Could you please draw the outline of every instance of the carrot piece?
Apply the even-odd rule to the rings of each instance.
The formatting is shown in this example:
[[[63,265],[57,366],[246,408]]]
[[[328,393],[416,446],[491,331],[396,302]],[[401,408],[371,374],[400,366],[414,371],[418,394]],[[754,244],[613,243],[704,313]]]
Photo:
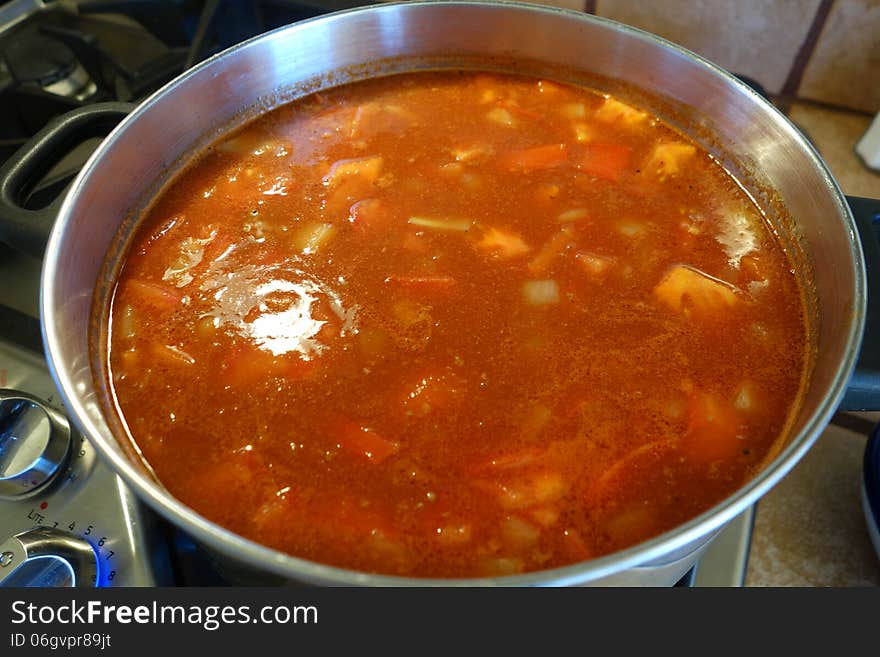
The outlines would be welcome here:
[[[584,148],[584,155],[579,165],[579,169],[604,180],[617,181],[629,162],[631,151],[629,147],[616,144],[586,144]]]
[[[125,283],[124,290],[128,296],[135,299],[138,304],[164,311],[171,311],[178,305],[183,297],[182,292],[168,286],[136,279],[131,279]]]
[[[527,172],[558,167],[564,165],[568,160],[568,153],[566,144],[552,144],[510,152],[501,158],[501,165],[511,170]]]
[[[375,432],[350,421],[345,420],[339,422],[334,431],[334,435],[340,447],[347,452],[356,456],[362,457],[374,464],[379,464],[397,452],[399,448],[398,444],[384,438]]]
[[[304,361],[295,353],[276,356],[270,352],[250,345],[245,345],[231,350],[222,364],[223,380],[226,384],[235,387],[249,387],[271,378],[298,379],[304,378],[310,374],[315,366],[314,361]]]
[[[688,406],[688,427],[681,441],[681,449],[689,458],[700,462],[707,463],[733,457],[745,444],[738,438],[740,427],[740,417],[733,405],[725,402],[713,393],[697,392],[691,396]]]
[[[706,316],[716,313],[726,308],[732,307],[738,303],[739,298],[734,287],[701,271],[685,265],[674,265],[654,289],[654,297],[674,311],[681,311],[686,307]]]
[[[456,279],[448,276],[403,276],[393,275],[386,278],[385,282],[396,289],[411,292],[420,295],[427,295],[444,294],[453,290],[457,285]]]

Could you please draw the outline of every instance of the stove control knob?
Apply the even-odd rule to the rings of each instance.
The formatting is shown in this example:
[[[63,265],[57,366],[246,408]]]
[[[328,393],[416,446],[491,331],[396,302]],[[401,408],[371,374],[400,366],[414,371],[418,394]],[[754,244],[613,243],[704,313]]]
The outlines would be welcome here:
[[[42,491],[65,465],[70,450],[71,434],[68,422],[63,415],[37,398],[21,392],[10,390],[0,390],[0,499],[20,498]]]
[[[88,541],[69,532],[45,527],[37,527],[14,536],[0,545],[0,587],[95,587],[99,581],[98,562],[95,550]]]

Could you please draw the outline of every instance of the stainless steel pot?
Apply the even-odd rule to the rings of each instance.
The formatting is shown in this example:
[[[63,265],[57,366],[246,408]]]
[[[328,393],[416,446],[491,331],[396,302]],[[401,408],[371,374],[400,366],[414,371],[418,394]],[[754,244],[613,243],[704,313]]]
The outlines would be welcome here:
[[[286,27],[236,46],[182,75],[133,111],[107,138],[76,179],[63,204],[46,248],[42,280],[41,317],[48,360],[73,420],[105,458],[144,501],[217,554],[265,575],[307,583],[388,585],[465,584],[494,585],[671,584],[692,566],[714,534],[780,480],[812,445],[840,403],[856,363],[866,319],[866,266],[854,218],[837,184],[813,148],[784,116],[741,82],[705,60],[650,34],[585,14],[538,6],[506,3],[420,2],[377,6],[334,14]],[[806,255],[803,265],[814,287],[817,313],[815,366],[801,409],[791,420],[790,440],[760,474],[713,509],[661,536],[621,552],[564,568],[502,578],[470,580],[417,580],[358,573],[306,561],[257,545],[213,524],[176,500],[128,455],[109,427],[90,351],[93,296],[110,292],[105,261],[118,259],[139,208],[175,166],[224,128],[245,117],[247,108],[268,108],[295,95],[346,81],[398,71],[445,66],[512,69],[535,75],[596,75],[612,84],[623,82],[687,110],[695,126],[715,136],[729,162],[752,172],[759,185],[772,191],[794,219],[786,238],[799,242]],[[871,402],[876,375],[869,372],[856,403]]]

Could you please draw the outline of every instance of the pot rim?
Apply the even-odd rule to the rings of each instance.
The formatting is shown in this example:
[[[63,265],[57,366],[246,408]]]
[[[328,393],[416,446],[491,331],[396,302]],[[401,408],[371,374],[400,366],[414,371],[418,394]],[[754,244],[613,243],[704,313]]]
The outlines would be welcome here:
[[[657,35],[608,19],[568,9],[518,2],[444,1],[424,0],[365,6],[314,17],[252,37],[213,56],[177,77],[147,98],[113,130],[91,156],[74,181],[62,205],[46,249],[40,285],[41,328],[50,372],[75,425],[141,500],[202,543],[227,556],[276,575],[329,585],[412,586],[495,586],[566,585],[585,583],[631,568],[661,565],[674,559],[668,555],[689,547],[719,528],[756,501],[789,472],[812,445],[831,418],[843,396],[861,346],[866,312],[866,268],[853,217],[840,187],[813,146],[785,115],[743,82],[710,61]],[[827,393],[802,428],[770,464],[727,498],[694,518],[655,537],[615,553],[563,567],[500,577],[460,578],[418,578],[367,573],[326,565],[296,557],[244,538],[204,518],[142,473],[128,458],[105,439],[91,421],[60,357],[59,335],[64,331],[54,319],[55,280],[64,273],[57,267],[57,253],[63,245],[63,230],[79,195],[104,153],[119,139],[121,134],[156,102],[220,60],[231,57],[255,44],[310,28],[313,23],[345,20],[348,15],[364,12],[418,11],[439,5],[466,10],[470,7],[562,15],[572,20],[595,23],[633,39],[650,42],[680,54],[720,77],[772,113],[791,138],[805,151],[826,185],[848,231],[852,258],[856,266],[853,315],[845,350]]]

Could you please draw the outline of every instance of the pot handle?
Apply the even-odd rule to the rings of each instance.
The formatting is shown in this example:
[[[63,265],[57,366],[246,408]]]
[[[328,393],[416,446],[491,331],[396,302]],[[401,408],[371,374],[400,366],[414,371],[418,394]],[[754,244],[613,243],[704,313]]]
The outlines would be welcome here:
[[[867,310],[863,341],[855,370],[849,382],[843,399],[840,405],[840,410],[855,411],[873,411],[880,410],[880,243],[880,200],[849,196],[847,200],[855,219],[859,238],[864,252],[867,278]]]
[[[63,156],[87,139],[106,136],[135,107],[132,103],[108,102],[88,105],[57,117],[51,121],[6,161],[0,169],[0,242],[41,259],[54,222],[67,191],[67,188],[53,201],[41,209],[33,210],[23,207],[28,196],[35,186]]]

